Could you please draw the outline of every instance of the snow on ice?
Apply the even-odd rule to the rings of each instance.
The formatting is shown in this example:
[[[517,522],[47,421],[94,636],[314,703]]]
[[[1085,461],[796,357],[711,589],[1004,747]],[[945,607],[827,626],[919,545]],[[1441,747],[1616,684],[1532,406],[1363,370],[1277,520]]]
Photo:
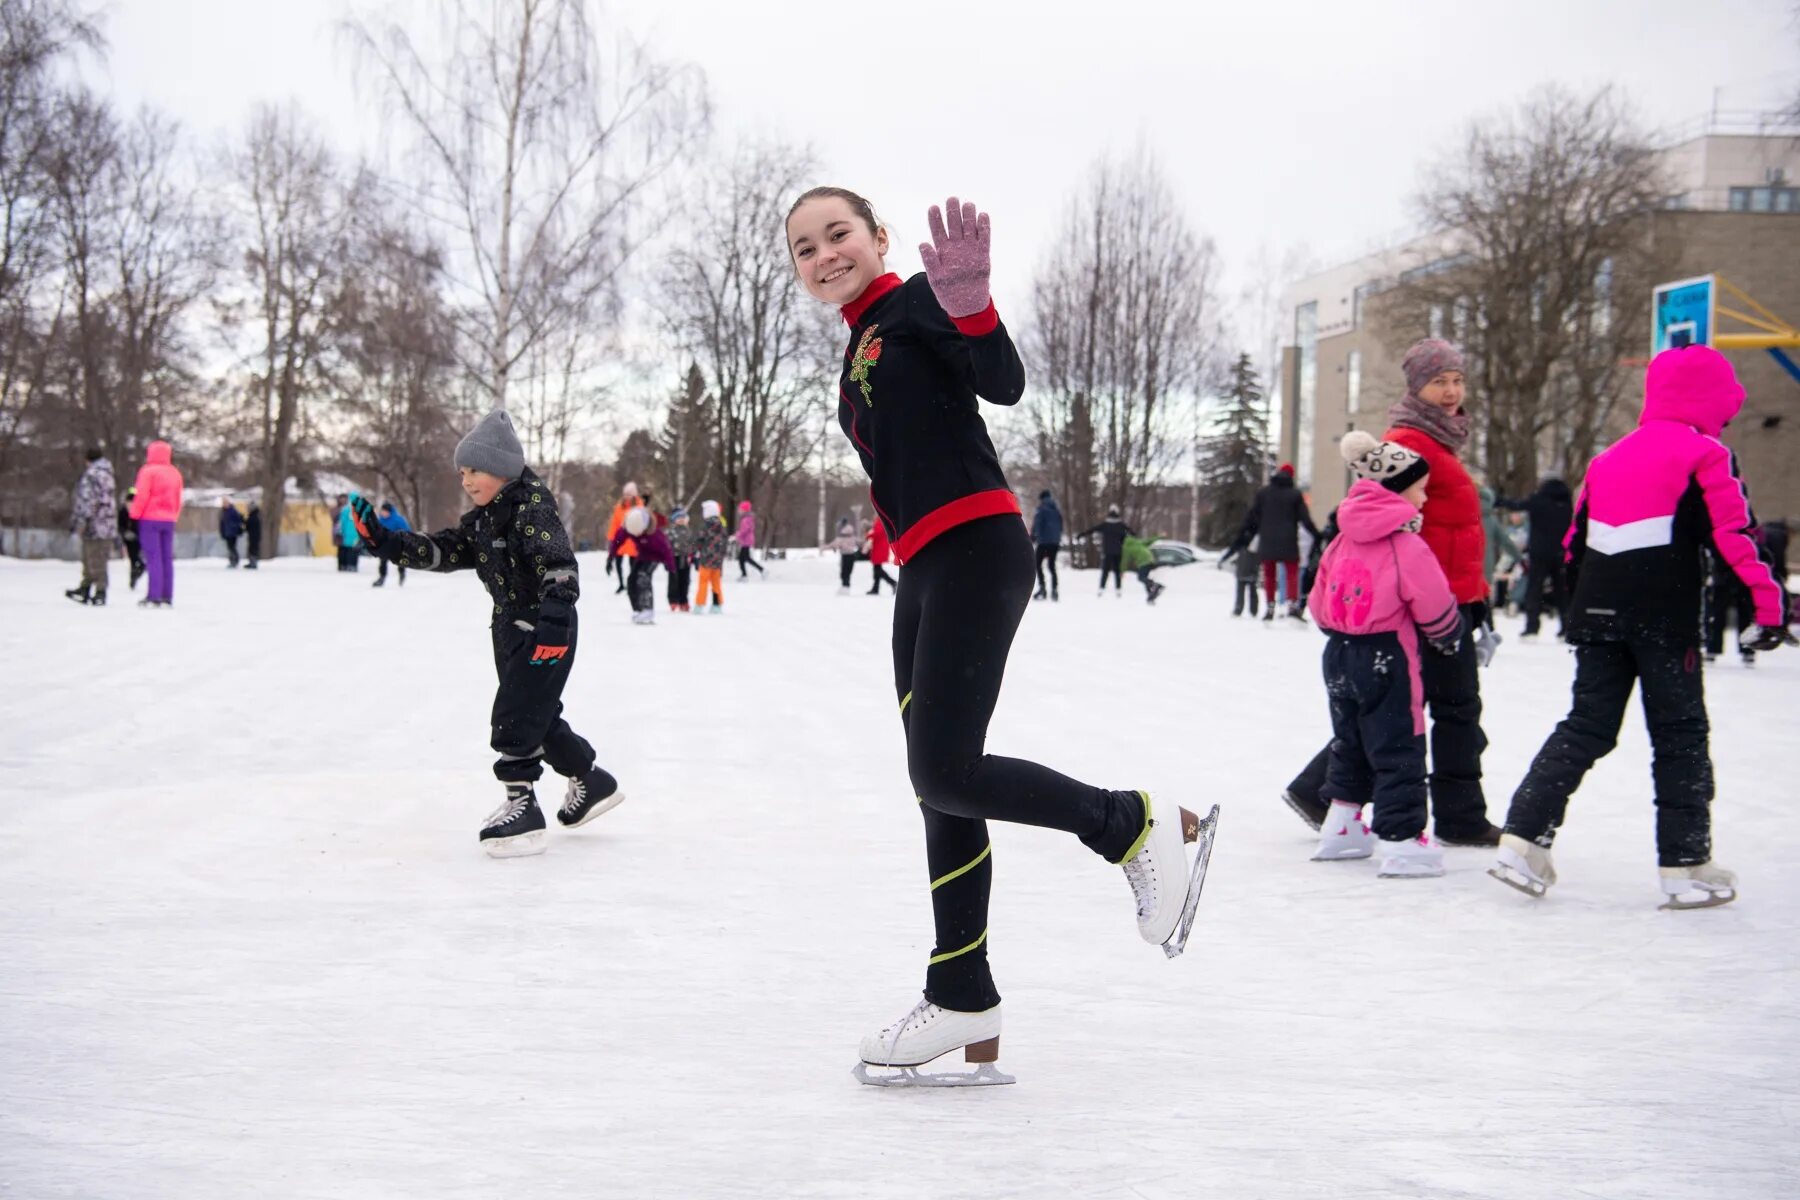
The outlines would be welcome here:
[[[271,562],[254,574],[183,560],[170,612],[133,608],[115,562],[115,607],[89,610],[63,600],[74,566],[0,560],[0,663],[0,1195],[23,1197],[1235,1197],[1780,1197],[1800,1181],[1800,1088],[1790,1059],[1800,1027],[1800,837],[1791,791],[1800,651],[1711,669],[1717,858],[1742,877],[1739,903],[1699,914],[1658,912],[1648,750],[1635,705],[1620,744],[1577,796],[1556,854],[1561,883],[1537,903],[1484,877],[1492,852],[1452,849],[1443,880],[1377,881],[1371,863],[1310,863],[1314,838],[1277,796],[1328,733],[1314,629],[1229,619],[1229,576],[1201,566],[1169,572],[1159,606],[1093,595],[1093,573],[1065,573],[1062,603],[1033,605],[1017,643],[990,745],[1110,786],[1150,786],[1193,808],[1224,807],[1212,870],[1188,954],[1172,962],[1137,938],[1126,881],[1069,837],[997,826],[991,954],[1007,1009],[1001,1060],[1017,1087],[919,1094],[860,1088],[849,1075],[859,1036],[900,1016],[916,999],[931,936],[921,831],[906,777],[887,652],[890,600],[836,594],[834,561],[773,562],[768,582],[728,583],[724,617],[661,615],[655,629],[634,628],[595,559],[585,558],[582,638],[566,708],[629,793],[625,805],[531,860],[489,861],[476,846],[478,824],[500,799],[485,741],[493,681],[483,596],[473,578],[421,576],[378,590],[317,560]],[[1564,711],[1572,662],[1557,643],[1520,644],[1513,622],[1486,688],[1490,815],[1499,817],[1530,756]]]

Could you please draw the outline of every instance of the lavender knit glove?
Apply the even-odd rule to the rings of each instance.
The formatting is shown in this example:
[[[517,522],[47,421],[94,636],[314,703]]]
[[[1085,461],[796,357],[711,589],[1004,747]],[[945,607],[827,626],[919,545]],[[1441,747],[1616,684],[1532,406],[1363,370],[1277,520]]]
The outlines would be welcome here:
[[[958,203],[956,196],[947,199],[948,221],[936,205],[929,209],[929,225],[934,244],[920,244],[920,252],[930,286],[947,315],[953,318],[966,318],[983,312],[990,304],[990,222],[987,214],[979,213],[974,203]]]

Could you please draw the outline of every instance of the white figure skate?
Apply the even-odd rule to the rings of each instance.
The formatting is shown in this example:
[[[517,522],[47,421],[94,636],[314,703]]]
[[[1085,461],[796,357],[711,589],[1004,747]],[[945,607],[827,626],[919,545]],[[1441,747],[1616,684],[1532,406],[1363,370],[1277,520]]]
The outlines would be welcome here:
[[[1534,898],[1542,898],[1557,879],[1550,850],[1513,834],[1502,834],[1496,864],[1486,873],[1501,882]]]
[[[1216,804],[1206,818],[1198,819],[1176,805],[1155,802],[1147,793],[1140,793],[1149,809],[1149,826],[1140,847],[1122,865],[1136,901],[1138,925],[1143,940],[1163,947],[1168,958],[1180,956],[1190,936],[1213,845],[1219,810]],[[1185,850],[1190,830],[1198,848],[1190,866]]]
[[[861,1041],[860,1061],[853,1070],[853,1076],[864,1085],[883,1087],[957,1087],[1013,1084],[1016,1079],[997,1070],[1001,1021],[1000,1006],[977,1012],[963,1012],[945,1009],[922,999],[905,1017]],[[965,1062],[976,1066],[972,1072],[923,1072],[917,1068],[958,1049],[963,1050]]]
[[[1737,881],[1733,873],[1709,862],[1693,866],[1660,868],[1660,883],[1667,900],[1660,908],[1666,910],[1681,910],[1714,907],[1730,903],[1737,898]]]

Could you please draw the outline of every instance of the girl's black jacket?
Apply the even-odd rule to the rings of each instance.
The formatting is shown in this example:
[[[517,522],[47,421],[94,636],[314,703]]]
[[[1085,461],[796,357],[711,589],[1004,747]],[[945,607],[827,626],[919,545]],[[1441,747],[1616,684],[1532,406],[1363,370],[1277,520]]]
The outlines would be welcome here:
[[[1023,363],[991,303],[985,311],[962,319],[947,316],[922,273],[903,282],[891,273],[877,280],[841,312],[852,330],[840,380],[839,421],[871,479],[871,498],[878,517],[887,528],[896,558],[903,563],[944,530],[985,516],[1023,511],[1007,482],[978,409],[977,397],[1010,407],[1021,398],[1025,383]]]

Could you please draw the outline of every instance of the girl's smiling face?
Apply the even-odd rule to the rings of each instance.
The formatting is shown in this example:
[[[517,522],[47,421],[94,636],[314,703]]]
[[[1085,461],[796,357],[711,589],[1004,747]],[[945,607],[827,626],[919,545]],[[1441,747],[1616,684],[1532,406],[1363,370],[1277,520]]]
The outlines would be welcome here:
[[[871,229],[846,200],[834,195],[807,200],[794,210],[787,220],[787,237],[796,272],[809,293],[818,300],[841,307],[855,300],[871,283],[885,273],[884,258],[889,245],[886,229]]]

